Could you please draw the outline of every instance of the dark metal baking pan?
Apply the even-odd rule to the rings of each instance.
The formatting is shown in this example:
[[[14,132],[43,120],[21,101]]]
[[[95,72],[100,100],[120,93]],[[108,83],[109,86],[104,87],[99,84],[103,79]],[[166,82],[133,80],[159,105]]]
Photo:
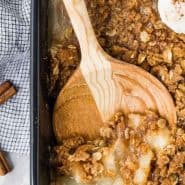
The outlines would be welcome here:
[[[46,82],[46,74],[48,69],[47,56],[48,51],[47,28],[47,12],[48,0],[32,0],[31,7],[32,7],[31,16],[31,67],[30,72],[31,76],[30,93],[31,94],[30,98],[31,102],[30,107],[31,128],[30,145],[30,185],[50,185],[49,164],[49,151],[51,140],[52,133],[51,124],[51,115],[48,113],[50,112],[48,104],[49,104],[49,100],[47,96],[47,90],[45,82]]]

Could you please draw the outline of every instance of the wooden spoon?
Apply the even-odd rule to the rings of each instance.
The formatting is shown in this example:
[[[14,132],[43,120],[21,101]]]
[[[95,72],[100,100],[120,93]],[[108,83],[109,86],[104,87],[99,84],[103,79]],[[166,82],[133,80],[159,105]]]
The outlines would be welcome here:
[[[108,120],[118,111],[122,111],[126,114],[132,112],[143,113],[148,109],[158,112],[163,117],[167,119],[171,127],[174,128],[176,123],[176,113],[174,104],[172,99],[166,88],[153,76],[137,66],[126,63],[115,59],[106,54],[100,46],[97,40],[90,21],[84,0],[63,0],[64,3],[70,18],[75,32],[80,44],[81,52],[81,63],[79,67],[61,91],[56,102],[53,115],[53,121],[54,131],[58,142],[61,143],[63,138],[81,135],[90,139],[95,138],[99,135],[99,129],[103,126],[104,122]]]

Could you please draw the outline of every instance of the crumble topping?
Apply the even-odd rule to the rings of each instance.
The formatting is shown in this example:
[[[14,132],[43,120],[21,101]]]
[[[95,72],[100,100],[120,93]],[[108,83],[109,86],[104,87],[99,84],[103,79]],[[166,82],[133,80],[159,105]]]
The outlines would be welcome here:
[[[178,3],[185,2],[185,0],[173,0],[174,3]]]
[[[54,148],[51,162],[59,174],[68,176],[74,179],[77,183],[88,183],[93,184],[102,182],[102,179],[110,178],[123,184],[134,184],[138,185],[142,184],[153,185],[164,184],[162,185],[181,184],[185,184],[185,179],[184,175],[185,169],[185,154],[184,150],[185,146],[185,135],[182,129],[179,128],[172,131],[165,119],[161,118],[155,113],[147,110],[145,115],[143,115],[132,113],[127,116],[120,112],[116,113],[112,120],[107,123],[107,126],[100,129],[100,137],[95,140],[89,141],[86,140],[82,137],[76,137],[64,140],[63,144]]]

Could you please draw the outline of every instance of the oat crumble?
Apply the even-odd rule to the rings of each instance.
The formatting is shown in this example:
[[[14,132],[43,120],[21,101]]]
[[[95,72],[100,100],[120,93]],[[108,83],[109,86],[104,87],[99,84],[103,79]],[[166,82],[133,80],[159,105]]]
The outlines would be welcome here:
[[[173,0],[174,3],[180,3],[185,2],[185,0]]]
[[[118,173],[124,184],[145,184],[149,185],[168,184],[184,184],[185,160],[185,135],[182,129],[170,130],[167,121],[157,115],[154,112],[148,111],[143,115],[132,113],[126,116],[122,113],[117,113],[111,121],[106,124],[108,125],[100,130],[100,136],[98,139],[91,141],[87,141],[82,137],[76,137],[64,140],[62,145],[56,146],[53,150],[53,155],[51,160],[54,167],[55,167],[59,174],[64,175],[73,176],[78,183],[97,183],[101,178],[110,177],[114,179],[118,178]],[[154,142],[150,143],[150,137],[154,137],[156,141],[160,136],[160,142],[156,143]],[[141,175],[141,171],[143,175],[142,183],[139,182],[137,174]],[[167,134],[166,141],[165,137],[166,132]]]

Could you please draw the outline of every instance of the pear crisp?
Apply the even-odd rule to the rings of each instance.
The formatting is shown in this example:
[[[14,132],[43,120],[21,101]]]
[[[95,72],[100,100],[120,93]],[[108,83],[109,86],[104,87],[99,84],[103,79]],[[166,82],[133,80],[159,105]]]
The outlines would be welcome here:
[[[185,135],[182,129],[171,129],[167,121],[151,111],[146,111],[146,115],[143,115],[132,113],[127,116],[120,112],[115,115],[112,120],[108,122],[107,126],[100,128],[100,137],[91,141],[79,136],[77,137],[67,139],[63,141],[62,145],[56,146],[53,150],[53,154],[51,160],[52,164],[56,169],[59,174],[71,177],[78,183],[101,184],[108,179],[112,182],[119,181],[119,185],[139,184],[156,185],[161,184],[165,185],[178,184],[184,184],[185,182],[184,168],[185,162],[185,153],[183,150],[185,147]]]
[[[79,184],[114,185],[185,185],[185,34],[177,34],[166,26],[161,20],[157,8],[157,0],[86,0],[87,5],[92,24],[99,42],[104,50],[110,55],[118,59],[138,66],[149,72],[161,81],[166,87],[172,96],[175,103],[177,114],[177,123],[176,128],[171,128],[166,120],[162,118],[156,113],[147,110],[145,115],[134,113],[125,115],[121,112],[116,114],[107,124],[107,126],[100,129],[100,137],[94,140],[87,140],[81,136],[65,139],[61,145],[54,147],[51,159],[51,163],[58,173],[68,177],[73,183],[78,182]],[[50,63],[51,69],[48,80],[49,92],[50,97],[56,99],[59,92],[80,63],[80,57],[79,46],[69,20],[65,12],[65,7],[61,4],[62,11],[58,16],[58,25],[62,26],[56,28],[51,44],[50,52],[51,58]],[[185,2],[180,0],[175,2]]]

